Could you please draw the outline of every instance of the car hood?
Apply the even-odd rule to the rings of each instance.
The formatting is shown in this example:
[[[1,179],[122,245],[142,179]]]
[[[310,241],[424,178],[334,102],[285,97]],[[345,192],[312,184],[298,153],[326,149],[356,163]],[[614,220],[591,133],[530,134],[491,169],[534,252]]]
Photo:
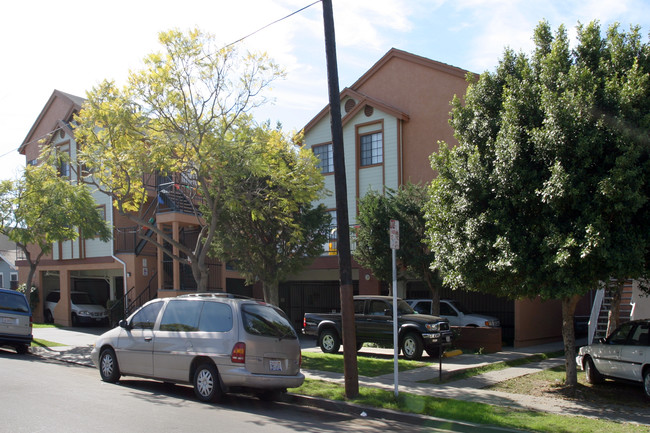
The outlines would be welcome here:
[[[449,320],[436,316],[429,315],[423,314],[405,314],[399,316],[402,320],[406,320],[415,322],[420,323],[427,323],[438,322],[442,321],[446,322]]]
[[[105,313],[106,309],[100,305],[92,304],[74,304],[74,306],[78,309],[82,311],[85,311],[99,313]]]

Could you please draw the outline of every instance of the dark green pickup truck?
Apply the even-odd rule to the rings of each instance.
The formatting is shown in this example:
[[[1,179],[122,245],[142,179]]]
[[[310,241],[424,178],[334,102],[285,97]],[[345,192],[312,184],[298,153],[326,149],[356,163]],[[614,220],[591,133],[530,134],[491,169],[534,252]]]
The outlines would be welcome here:
[[[448,321],[444,318],[416,313],[405,301],[398,299],[398,343],[405,359],[420,359],[424,349],[430,357],[439,357],[441,347],[445,347],[451,342],[452,334]],[[361,348],[364,342],[370,342],[388,345],[393,345],[393,337],[392,296],[354,296],[354,302],[357,350]],[[303,324],[303,334],[317,337],[321,350],[326,353],[338,353],[341,343],[341,313],[305,313]]]

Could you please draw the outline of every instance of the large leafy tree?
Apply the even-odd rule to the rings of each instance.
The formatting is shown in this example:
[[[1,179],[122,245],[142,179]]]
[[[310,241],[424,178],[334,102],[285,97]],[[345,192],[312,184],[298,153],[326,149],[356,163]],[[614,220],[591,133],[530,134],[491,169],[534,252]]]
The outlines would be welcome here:
[[[372,189],[358,201],[359,208],[357,236],[357,246],[354,253],[355,260],[361,265],[371,270],[376,277],[385,281],[392,281],[392,253],[390,248],[389,225],[391,219],[398,219],[400,226],[400,248],[395,252],[400,266],[400,277],[410,275],[423,281],[429,290],[434,306],[434,314],[439,314],[439,306],[441,282],[437,271],[431,268],[434,256],[426,241],[426,230],[424,209],[428,196],[426,187],[408,183],[397,190],[386,189],[385,195]]]
[[[58,169],[50,152],[44,152],[39,166],[27,166],[21,176],[15,180],[6,180],[0,183],[0,232],[10,238],[23,253],[30,267],[26,283],[27,290],[33,285],[33,279],[38,265],[42,257],[51,252],[53,243],[76,239],[81,236],[86,239],[98,237],[103,241],[109,241],[112,232],[97,208],[88,185],[81,183],[72,182],[67,178],[59,176]]]
[[[279,306],[278,286],[280,281],[303,267],[316,256],[322,254],[330,222],[330,217],[323,205],[314,208],[311,203],[322,193],[324,182],[323,177],[318,170],[313,152],[304,148],[298,149],[278,128],[273,129],[267,124],[238,130],[239,137],[235,140],[242,145],[238,154],[237,169],[230,172],[232,179],[225,194],[228,198],[220,212],[212,215],[217,224],[213,245],[216,255],[225,261],[234,263],[235,267],[250,283],[261,281],[266,302]]]
[[[650,50],[635,26],[627,33],[612,25],[603,37],[598,22],[577,26],[578,44],[571,50],[564,26],[553,34],[547,22],[540,23],[533,34],[536,47],[531,56],[506,51],[495,72],[486,72],[468,88],[464,104],[455,97],[451,122],[460,145],[432,157],[434,168],[440,173],[431,186],[427,214],[430,245],[436,254],[434,263],[451,286],[483,291],[514,298],[561,299],[568,386],[576,385],[575,344],[572,318],[578,298],[598,285],[599,281],[641,277],[647,269],[650,240],[649,222],[650,172]]]
[[[151,230],[164,241],[159,243],[156,236],[142,236],[182,263],[190,266],[199,291],[206,291],[208,278],[206,261],[215,233],[222,204],[227,200],[229,172],[239,168],[232,162],[237,160],[242,146],[236,142],[238,129],[248,127],[250,120],[247,113],[266,102],[261,92],[275,79],[282,75],[280,69],[263,54],[240,54],[232,47],[220,48],[211,35],[195,30],[186,34],[174,30],[158,35],[164,51],[146,56],[144,69],[130,73],[127,85],[120,89],[112,82],[104,82],[87,94],[87,101],[76,120],[75,136],[80,146],[79,158],[100,190],[111,196],[119,212],[140,226]],[[189,203],[203,203],[193,207],[197,224],[201,229],[194,245],[185,245],[174,239],[172,234],[158,228],[148,215],[144,204],[147,197],[144,179],[158,173],[169,175],[180,174],[196,187],[182,191]]]

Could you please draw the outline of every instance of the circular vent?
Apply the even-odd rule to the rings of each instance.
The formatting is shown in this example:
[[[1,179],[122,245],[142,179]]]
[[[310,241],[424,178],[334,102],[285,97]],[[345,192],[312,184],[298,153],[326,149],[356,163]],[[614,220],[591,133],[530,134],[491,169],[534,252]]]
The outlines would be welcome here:
[[[345,107],[344,105],[345,111],[346,113],[351,111],[355,106],[356,105],[356,101],[355,100],[350,98],[345,103]]]
[[[372,106],[366,105],[364,109],[364,112],[367,117],[368,117],[372,116],[374,112],[374,108]]]

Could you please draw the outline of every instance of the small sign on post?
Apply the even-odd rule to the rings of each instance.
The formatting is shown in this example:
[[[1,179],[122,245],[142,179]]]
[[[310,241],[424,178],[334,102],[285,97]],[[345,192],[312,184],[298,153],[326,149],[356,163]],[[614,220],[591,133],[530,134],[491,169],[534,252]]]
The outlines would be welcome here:
[[[400,221],[391,219],[390,222],[390,248],[395,250],[399,249],[399,222]]]

